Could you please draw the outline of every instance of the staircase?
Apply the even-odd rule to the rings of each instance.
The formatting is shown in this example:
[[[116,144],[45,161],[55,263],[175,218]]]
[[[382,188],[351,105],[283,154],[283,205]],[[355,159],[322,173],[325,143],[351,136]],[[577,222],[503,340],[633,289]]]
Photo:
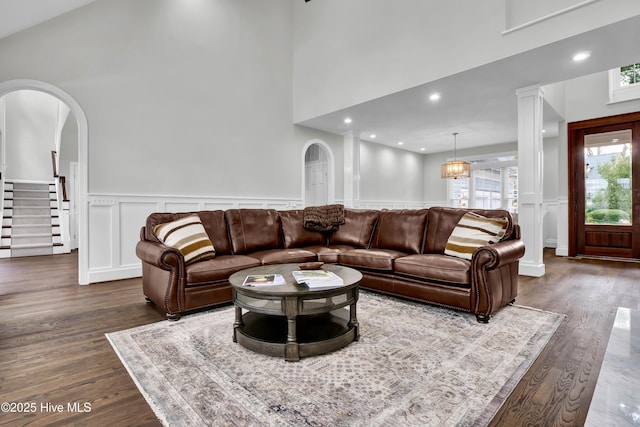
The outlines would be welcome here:
[[[4,201],[0,250],[0,257],[12,257],[48,255],[62,252],[62,243],[60,231],[60,219],[58,214],[56,188],[54,183],[39,183],[5,182]]]

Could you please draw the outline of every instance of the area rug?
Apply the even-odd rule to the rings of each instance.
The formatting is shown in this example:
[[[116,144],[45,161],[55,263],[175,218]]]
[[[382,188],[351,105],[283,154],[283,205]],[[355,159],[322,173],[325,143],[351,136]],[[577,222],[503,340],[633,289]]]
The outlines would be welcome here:
[[[361,291],[358,311],[361,339],[333,353],[290,362],[248,351],[231,340],[235,309],[229,307],[185,317],[176,322],[165,321],[128,330],[107,334],[108,339],[159,420],[166,426],[302,426],[486,426],[555,332],[565,316],[518,306],[507,306],[497,312],[488,324],[478,324],[474,315]]]

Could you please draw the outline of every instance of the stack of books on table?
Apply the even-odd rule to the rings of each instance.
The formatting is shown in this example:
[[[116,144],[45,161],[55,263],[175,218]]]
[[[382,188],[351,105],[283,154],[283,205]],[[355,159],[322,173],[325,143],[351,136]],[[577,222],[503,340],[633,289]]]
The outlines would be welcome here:
[[[246,277],[243,283],[243,286],[265,286],[282,285],[286,283],[282,275],[278,274],[265,274],[261,275],[257,274],[258,275],[250,275]]]
[[[335,273],[323,270],[303,270],[301,271],[293,271],[293,276],[297,283],[308,286],[310,288],[315,288],[339,286],[344,284],[343,280],[338,276]]]

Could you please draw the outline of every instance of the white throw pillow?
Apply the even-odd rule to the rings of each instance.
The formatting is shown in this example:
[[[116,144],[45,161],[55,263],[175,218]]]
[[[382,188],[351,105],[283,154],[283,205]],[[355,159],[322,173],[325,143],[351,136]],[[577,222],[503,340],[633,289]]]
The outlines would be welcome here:
[[[166,245],[177,249],[183,254],[186,264],[190,264],[199,261],[215,257],[215,249],[207,234],[205,229],[198,215],[192,215],[168,223],[160,224],[154,227],[154,232],[158,239]]]
[[[471,260],[473,252],[479,247],[498,242],[504,237],[508,226],[508,218],[488,218],[472,212],[467,212],[460,220],[448,239],[445,250],[445,254],[454,256],[465,259]]]

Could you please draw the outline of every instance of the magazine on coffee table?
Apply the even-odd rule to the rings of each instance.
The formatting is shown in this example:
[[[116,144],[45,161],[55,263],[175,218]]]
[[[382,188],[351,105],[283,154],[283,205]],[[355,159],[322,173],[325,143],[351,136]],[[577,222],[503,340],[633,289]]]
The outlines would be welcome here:
[[[279,274],[254,274],[246,277],[243,283],[243,286],[265,286],[282,285],[286,283],[283,276]]]
[[[310,288],[315,288],[336,286],[340,286],[344,284],[343,280],[338,276],[335,273],[323,270],[303,270],[292,272],[294,278],[298,284],[302,284],[307,286]]]

